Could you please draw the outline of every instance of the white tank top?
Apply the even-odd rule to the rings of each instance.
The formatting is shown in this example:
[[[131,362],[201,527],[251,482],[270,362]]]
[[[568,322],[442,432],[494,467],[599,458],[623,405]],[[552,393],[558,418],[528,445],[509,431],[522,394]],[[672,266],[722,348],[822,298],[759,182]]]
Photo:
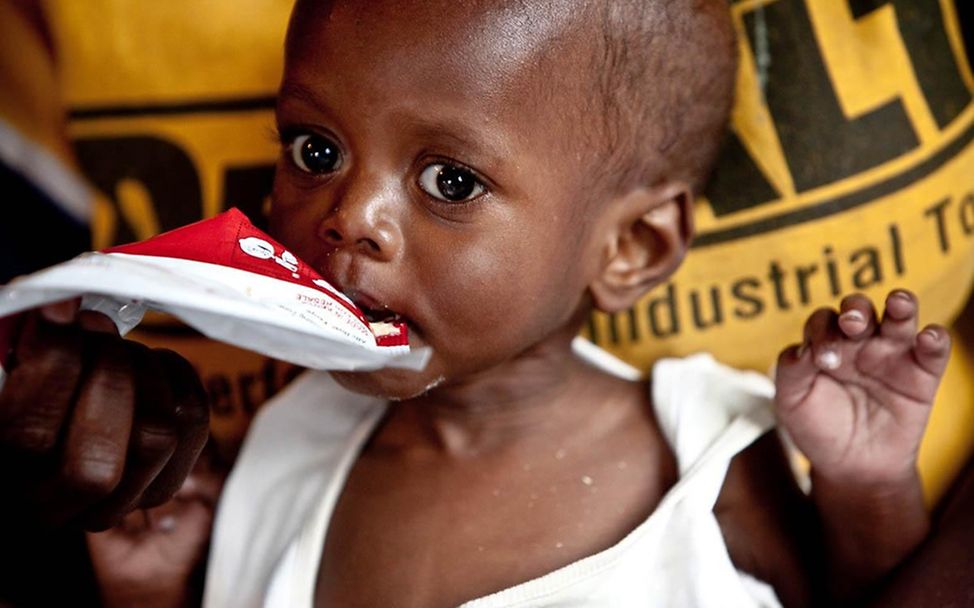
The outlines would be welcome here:
[[[680,477],[648,518],[614,546],[535,579],[462,604],[463,608],[575,606],[638,607],[780,607],[771,587],[735,569],[712,510],[721,489],[731,458],[774,425],[770,402],[774,386],[760,374],[733,370],[716,363],[708,354],[686,358],[661,360],[653,367],[653,401],[659,424],[677,459]],[[214,529],[204,599],[206,608],[311,608],[328,524],[346,477],[361,448],[385,411],[383,402],[344,391],[325,373],[306,373],[260,411],[221,497]],[[636,377],[638,372],[596,348],[578,343],[575,351],[598,366],[623,376]]]

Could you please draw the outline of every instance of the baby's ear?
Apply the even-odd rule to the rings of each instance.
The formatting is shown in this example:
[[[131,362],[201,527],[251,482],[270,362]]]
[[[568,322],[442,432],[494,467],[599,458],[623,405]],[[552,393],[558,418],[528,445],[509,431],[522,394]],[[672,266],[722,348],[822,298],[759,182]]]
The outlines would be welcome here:
[[[686,253],[693,233],[692,194],[689,185],[683,182],[668,182],[659,186],[643,187],[631,191],[609,203],[612,216],[603,235],[603,262],[601,271],[589,287],[596,307],[605,313],[613,313],[628,309],[651,288],[664,280],[678,267]]]

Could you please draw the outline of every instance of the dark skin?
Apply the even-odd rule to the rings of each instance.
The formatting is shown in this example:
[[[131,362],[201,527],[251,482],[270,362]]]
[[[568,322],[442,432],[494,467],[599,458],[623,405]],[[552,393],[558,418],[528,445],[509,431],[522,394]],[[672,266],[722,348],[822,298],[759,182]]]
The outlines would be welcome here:
[[[568,76],[585,55],[586,32],[567,10],[526,14],[500,7],[442,7],[426,1],[405,12],[398,3],[371,2],[319,15],[310,10],[291,34],[277,117],[284,144],[276,178],[271,226],[275,236],[365,308],[393,310],[409,322],[413,344],[433,346],[434,358],[423,372],[388,371],[334,374],[346,387],[397,401],[354,465],[330,524],[316,591],[318,605],[448,606],[524,581],[613,545],[650,514],[677,477],[672,455],[655,422],[646,386],[617,379],[585,366],[571,354],[570,342],[593,307],[609,312],[624,310],[676,268],[689,246],[691,193],[685,181],[668,177],[611,191],[590,186],[600,167],[573,127],[581,84]],[[868,425],[848,438],[810,432],[802,447],[830,454],[828,442],[847,440],[863,448],[825,465],[820,477],[836,498],[815,503],[827,531],[837,529],[862,499],[892,499],[895,514],[854,513],[863,525],[850,549],[838,543],[819,548],[798,531],[816,529],[809,506],[797,495],[773,438],[762,440],[735,460],[715,510],[735,564],[771,582],[787,605],[808,605],[822,552],[838,565],[837,594],[869,584],[890,568],[873,554],[897,561],[926,533],[926,514],[917,508],[914,437],[897,438],[890,467],[869,470],[882,483],[857,494],[865,448],[884,445],[889,436]],[[905,329],[892,337],[883,333],[868,302],[856,299],[844,306],[845,327],[836,312],[820,313],[808,328],[804,352],[786,351],[779,383],[787,422],[800,419],[813,430],[831,427],[835,415],[859,406],[887,411],[868,389],[862,402],[830,388],[870,386],[860,375],[842,375],[863,345],[875,344],[883,361],[905,373],[924,366],[919,408],[939,377],[935,368],[946,360],[946,339],[938,327],[916,338],[916,308],[886,307]],[[131,387],[132,369],[118,350],[102,364]],[[823,369],[816,354],[830,346],[847,354],[839,367]],[[554,68],[564,75],[556,95],[540,96],[538,86]],[[57,371],[59,362],[21,360],[17,369]],[[0,405],[23,412],[29,397],[12,398],[5,388]],[[42,388],[20,371],[24,395]],[[56,411],[77,409],[70,396]],[[92,373],[78,372],[79,383],[91,382]],[[78,471],[77,462],[64,462],[62,470]],[[109,445],[126,446],[119,432]],[[864,324],[849,322],[851,308]],[[56,352],[77,353],[66,344]]]
[[[390,605],[449,606],[534,578],[612,545],[647,517],[676,477],[675,465],[651,417],[644,386],[618,384],[579,365],[577,379],[564,388],[575,396],[558,402],[574,411],[557,419],[537,418],[529,428],[527,418],[507,419],[512,432],[492,439],[485,424],[475,443],[449,447],[440,443],[453,429],[429,429],[425,413],[411,408],[395,411],[371,441],[353,469],[329,527],[316,594],[317,605],[342,606]],[[363,585],[375,567],[386,573],[381,586]],[[591,444],[605,442],[607,449],[591,450]],[[415,435],[426,429],[423,443]],[[402,560],[404,554],[410,555],[408,567]],[[504,425],[499,416],[490,424]]]
[[[895,578],[870,601],[869,606],[877,608],[918,608],[960,606],[970,605],[974,592],[971,574],[974,570],[974,504],[974,460],[961,474],[951,491],[945,498],[943,512],[938,516],[934,534],[897,570]]]
[[[333,515],[316,596],[322,605],[452,604],[529,579],[611,546],[651,512],[674,478],[672,460],[646,407],[645,391],[581,366],[570,354],[569,342],[592,305],[609,312],[622,310],[670,272],[685,252],[689,236],[688,186],[671,180],[595,197],[594,204],[578,204],[590,167],[586,153],[551,155],[570,148],[571,125],[550,118],[552,109],[524,103],[551,65],[541,58],[555,31],[569,66],[585,54],[562,40],[585,34],[553,17],[512,46],[500,33],[515,27],[508,12],[444,10],[427,3],[405,18],[390,4],[325,9],[292,31],[277,118],[287,148],[276,173],[274,230],[327,277],[368,307],[381,305],[408,319],[414,337],[437,352],[427,371],[335,375],[351,389],[401,399],[361,456]],[[820,311],[808,322],[806,354],[785,351],[779,385],[783,421],[799,420],[809,430],[796,434],[803,448],[816,455],[825,533],[845,527],[844,518],[872,498],[893,513],[857,512],[870,525],[819,550],[797,531],[815,528],[781,464],[780,448],[768,439],[735,464],[717,509],[734,561],[772,582],[790,606],[810,602],[816,552],[831,550],[836,595],[850,595],[896,563],[927,531],[915,470],[915,451],[948,342],[940,328],[931,329],[915,347],[916,303],[891,299],[881,328],[869,301],[857,296],[843,303],[841,329],[836,312]],[[848,437],[826,433],[841,413],[899,403],[853,368],[862,350],[903,371],[923,368],[905,389],[922,406],[905,412],[909,438],[891,437],[882,427],[847,423]],[[424,171],[440,162],[468,168],[485,189],[466,200],[447,202],[422,188]],[[526,534],[510,544],[512,512],[500,507],[492,489],[508,486],[522,502],[537,494],[538,479],[554,480],[552,499],[514,508]],[[609,476],[592,498],[577,481],[579,470],[607,471],[613,462],[635,463],[639,473]],[[302,155],[308,142],[337,153],[323,166]],[[551,457],[558,445],[589,445],[571,463]],[[845,355],[835,369],[824,370],[814,361],[827,348]],[[543,477],[511,475],[517,461],[540,467]],[[592,440],[597,420],[623,420]],[[376,572],[391,573],[382,586],[361,584]],[[362,521],[383,541],[361,543]],[[424,130],[431,109],[450,120]],[[861,547],[880,548],[885,562],[856,552]],[[588,524],[565,543],[565,531],[581,521]],[[587,509],[618,514],[591,522]],[[831,460],[835,441],[854,446]],[[360,40],[369,40],[368,53],[348,52]],[[471,35],[463,24],[478,22],[478,35]],[[462,85],[444,75],[465,74]],[[551,268],[576,269],[552,277]],[[859,492],[863,478],[877,485]],[[410,40],[410,53],[402,53],[401,40]],[[394,104],[384,94],[396,90]]]
[[[5,478],[28,499],[24,505],[12,504],[7,508],[22,509],[21,517],[54,526],[70,524],[93,530],[108,529],[134,508],[148,508],[163,504],[181,487],[208,437],[208,411],[206,395],[191,365],[174,352],[150,349],[140,344],[120,339],[111,321],[99,313],[78,312],[78,302],[67,302],[28,314],[18,328],[11,368],[0,396],[0,447]]]

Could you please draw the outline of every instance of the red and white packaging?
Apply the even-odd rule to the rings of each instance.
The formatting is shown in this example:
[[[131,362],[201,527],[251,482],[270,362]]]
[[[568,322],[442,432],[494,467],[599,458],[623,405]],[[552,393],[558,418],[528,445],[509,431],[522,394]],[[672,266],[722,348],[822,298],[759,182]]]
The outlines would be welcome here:
[[[312,269],[255,226],[236,208],[222,214],[141,242],[82,255],[66,262],[17,279],[0,289],[0,327],[0,366],[10,349],[17,313],[55,302],[83,296],[82,307],[110,315],[123,335],[139,323],[147,309],[171,314],[211,338],[310,368],[333,370],[367,370],[389,367],[421,369],[429,358],[429,348],[410,350],[406,323],[370,323],[359,308]]]

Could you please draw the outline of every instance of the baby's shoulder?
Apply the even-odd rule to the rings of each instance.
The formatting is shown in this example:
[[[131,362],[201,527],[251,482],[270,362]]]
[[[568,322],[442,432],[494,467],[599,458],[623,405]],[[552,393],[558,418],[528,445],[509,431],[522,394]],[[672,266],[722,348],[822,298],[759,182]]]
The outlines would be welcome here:
[[[610,383],[600,393],[605,400],[624,399],[638,407],[644,407],[653,424],[676,455],[683,473],[719,438],[728,434],[728,429],[734,425],[733,435],[740,437],[740,442],[729,438],[724,443],[749,442],[773,425],[772,402],[775,387],[768,377],[752,371],[743,371],[721,364],[709,354],[702,353],[680,358],[663,358],[655,361],[646,374],[593,345],[577,340],[573,347],[579,357],[615,381],[615,386]],[[737,449],[743,449],[746,445],[737,445]]]
[[[582,338],[577,338],[571,346],[578,357],[605,374],[623,380],[646,383],[656,415],[666,418],[671,417],[671,411],[701,408],[713,412],[727,410],[728,415],[732,416],[767,403],[773,396],[775,386],[767,376],[755,372],[736,369],[720,363],[709,353],[699,353],[683,357],[666,357],[657,360],[650,365],[646,373]]]

